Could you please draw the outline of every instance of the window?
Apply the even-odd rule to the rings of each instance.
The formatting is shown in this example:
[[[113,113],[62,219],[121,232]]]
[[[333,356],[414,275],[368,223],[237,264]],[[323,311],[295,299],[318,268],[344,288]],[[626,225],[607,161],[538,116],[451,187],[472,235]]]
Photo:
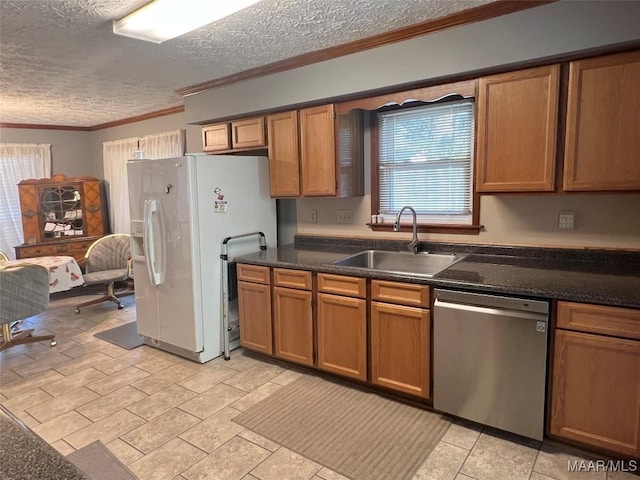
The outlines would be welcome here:
[[[374,204],[374,214],[382,215],[385,224],[392,224],[397,214],[404,205],[412,206],[418,214],[418,223],[424,225],[472,225],[474,216],[473,185],[474,106],[472,100],[466,99],[435,104],[384,111],[377,114],[377,136],[378,146],[377,171],[377,205]]]

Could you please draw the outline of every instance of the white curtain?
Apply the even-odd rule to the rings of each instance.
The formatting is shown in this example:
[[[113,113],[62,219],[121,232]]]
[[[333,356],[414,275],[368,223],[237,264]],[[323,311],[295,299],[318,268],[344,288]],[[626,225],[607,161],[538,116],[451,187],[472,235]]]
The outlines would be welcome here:
[[[23,243],[23,235],[19,194],[17,185],[21,180],[30,179],[49,178],[51,174],[51,144],[20,144],[0,143],[0,248],[10,259],[15,259],[14,247]]]
[[[180,129],[148,135],[140,138],[131,138],[103,143],[103,154],[104,174],[107,186],[111,227],[112,233],[130,233],[130,225],[129,202],[127,172],[126,164],[129,159],[135,158],[137,154],[149,159],[164,158],[184,155],[185,131]]]
[[[152,159],[167,158],[184,155],[185,147],[185,130],[173,130],[144,136],[140,140],[140,149],[144,158]]]
[[[126,164],[127,160],[134,158],[135,152],[138,148],[139,142],[138,137],[106,142],[103,143],[103,157],[104,175],[106,182],[109,205],[110,225],[112,233],[130,233],[129,197],[128,192],[128,185]]]

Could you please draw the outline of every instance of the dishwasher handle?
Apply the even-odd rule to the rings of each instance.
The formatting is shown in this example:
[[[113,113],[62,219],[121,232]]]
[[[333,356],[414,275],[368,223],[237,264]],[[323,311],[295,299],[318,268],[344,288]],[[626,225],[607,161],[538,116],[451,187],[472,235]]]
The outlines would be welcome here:
[[[516,318],[521,319],[541,322],[542,321],[547,322],[548,319],[547,314],[502,308],[495,308],[480,306],[457,303],[446,302],[438,299],[434,300],[434,308],[443,308],[467,312]]]

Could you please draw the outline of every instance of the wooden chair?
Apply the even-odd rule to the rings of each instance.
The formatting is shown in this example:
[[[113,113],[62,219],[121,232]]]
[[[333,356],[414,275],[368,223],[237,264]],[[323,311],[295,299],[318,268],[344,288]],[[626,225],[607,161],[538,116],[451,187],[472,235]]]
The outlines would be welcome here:
[[[50,346],[56,346],[55,335],[32,336],[34,329],[12,332],[11,325],[16,322],[40,313],[48,307],[49,301],[49,271],[42,266],[29,264],[9,265],[0,266],[0,323],[2,327],[2,341],[0,345],[0,351],[16,345],[50,340]]]

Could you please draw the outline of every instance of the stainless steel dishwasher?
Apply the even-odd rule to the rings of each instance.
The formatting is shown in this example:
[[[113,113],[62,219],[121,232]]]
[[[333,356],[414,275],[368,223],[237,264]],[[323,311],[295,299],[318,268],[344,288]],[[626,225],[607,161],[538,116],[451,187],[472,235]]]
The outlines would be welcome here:
[[[492,295],[436,289],[434,306],[433,359],[433,406],[437,410],[534,439],[542,440],[544,432],[544,415],[549,302]]]

